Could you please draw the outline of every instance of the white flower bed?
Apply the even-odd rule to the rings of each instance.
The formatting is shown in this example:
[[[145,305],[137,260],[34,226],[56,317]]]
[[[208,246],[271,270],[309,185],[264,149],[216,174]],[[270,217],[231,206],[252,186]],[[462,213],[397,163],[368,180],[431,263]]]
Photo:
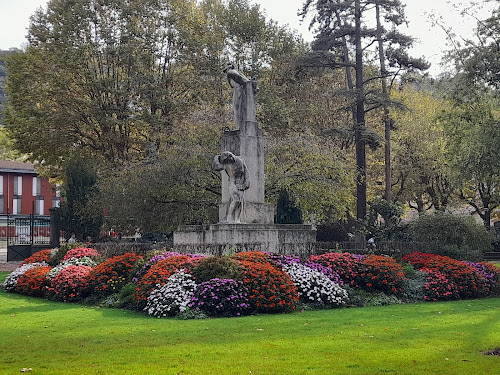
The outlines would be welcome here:
[[[160,318],[160,317],[173,316],[186,311],[187,306],[193,297],[196,285],[190,274],[184,272],[184,270],[180,270],[170,276],[166,284],[162,286],[158,285],[158,288],[153,290],[147,299],[147,303],[145,309],[148,314]]]
[[[299,296],[304,303],[339,306],[344,305],[348,300],[348,295],[347,291],[331,280],[327,276],[320,272],[298,263],[295,263],[290,265],[285,266],[284,269],[291,277],[294,283],[297,287]]]

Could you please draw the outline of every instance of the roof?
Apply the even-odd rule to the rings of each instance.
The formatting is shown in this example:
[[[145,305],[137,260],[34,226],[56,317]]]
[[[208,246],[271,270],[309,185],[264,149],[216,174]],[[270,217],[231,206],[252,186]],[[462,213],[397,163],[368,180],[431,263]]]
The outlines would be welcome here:
[[[14,161],[4,160],[0,160],[0,172],[18,173],[33,174],[37,174],[37,173],[34,168],[34,164],[32,163],[27,163]]]

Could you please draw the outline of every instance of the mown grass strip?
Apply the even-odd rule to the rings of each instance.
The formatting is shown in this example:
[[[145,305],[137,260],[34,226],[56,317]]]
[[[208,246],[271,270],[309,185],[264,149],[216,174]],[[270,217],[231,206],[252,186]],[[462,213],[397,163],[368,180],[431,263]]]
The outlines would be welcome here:
[[[500,298],[439,303],[430,303],[298,312],[292,314],[252,316],[240,318],[201,320],[158,319],[126,310],[90,308],[80,305],[59,303],[0,292],[0,374],[18,374],[22,368],[32,368],[31,374],[220,374],[396,374],[400,375],[437,374],[499,374],[499,357],[485,356],[480,352],[500,346]]]

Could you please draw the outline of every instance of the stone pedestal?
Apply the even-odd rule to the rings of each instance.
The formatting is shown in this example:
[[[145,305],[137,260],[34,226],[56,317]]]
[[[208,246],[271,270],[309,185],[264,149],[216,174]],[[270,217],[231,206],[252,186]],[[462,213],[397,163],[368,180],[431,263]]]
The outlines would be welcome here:
[[[265,251],[282,254],[293,254],[301,256],[308,256],[314,248],[316,232],[311,225],[285,224],[226,224],[220,223],[209,225],[194,225],[180,226],[174,234],[174,244],[177,251],[218,255],[226,255],[236,251]]]

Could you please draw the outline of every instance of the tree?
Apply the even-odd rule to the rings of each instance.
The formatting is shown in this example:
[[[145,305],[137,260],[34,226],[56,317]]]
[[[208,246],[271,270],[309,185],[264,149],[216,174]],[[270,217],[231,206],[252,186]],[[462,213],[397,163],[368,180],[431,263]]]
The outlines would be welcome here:
[[[5,123],[16,142],[16,147],[23,152],[30,153],[32,158],[56,165],[76,152],[98,156],[113,165],[136,159],[144,154],[144,146],[150,142],[157,145],[160,134],[170,131],[175,118],[181,115],[192,101],[198,89],[192,64],[187,62],[200,52],[195,43],[198,39],[196,33],[200,31],[195,3],[189,0],[166,1],[146,0],[132,2],[121,0],[103,2],[94,0],[77,2],[71,7],[61,0],[50,1],[46,11],[39,9],[32,18],[28,36],[29,45],[26,52],[13,55],[7,62],[9,72],[7,90],[9,99],[6,112]]]
[[[405,204],[421,213],[431,209],[443,211],[452,203],[454,195],[454,186],[450,167],[446,157],[445,149],[446,145],[445,130],[439,116],[450,103],[434,95],[426,88],[422,88],[416,83],[405,83],[399,91],[394,91],[393,96],[407,107],[407,110],[393,111],[393,117],[397,125],[397,129],[394,133],[393,146],[393,187],[395,200]]]
[[[296,205],[295,201],[291,195],[287,190],[281,190],[278,198],[275,222],[279,224],[303,224],[302,216],[302,212],[300,208]]]
[[[79,240],[85,241],[87,237],[98,239],[103,221],[103,208],[98,204],[96,187],[97,175],[92,166],[91,161],[80,158],[76,158],[64,165],[65,177],[65,181],[63,189],[63,199],[59,208],[56,209],[55,213],[60,225],[60,229],[65,231],[68,239],[73,232]]]
[[[383,44],[391,46],[392,58],[395,65],[417,68],[421,61],[413,60],[406,55],[400,52],[411,45],[411,39],[396,32],[394,27],[401,24],[404,20],[403,8],[400,1],[393,0],[365,1],[357,0],[353,1],[335,0],[324,1],[314,0],[307,0],[303,6],[302,15],[313,13],[311,26],[318,25],[318,33],[313,48],[322,51],[332,51],[333,55],[324,53],[313,56],[305,64],[329,66],[335,68],[343,67],[346,71],[347,90],[342,93],[352,99],[351,104],[348,109],[353,115],[357,178],[356,179],[356,215],[358,220],[363,220],[366,215],[366,152],[365,147],[368,141],[375,138],[367,129],[365,113],[386,107],[389,103],[386,92],[381,96],[369,86],[372,81],[390,76],[382,64],[380,74],[365,74],[364,70],[369,60],[367,53],[371,45],[379,41],[379,59],[384,55]],[[374,15],[379,27],[373,28],[367,26],[366,19]],[[384,12],[384,19],[388,24],[393,26],[392,30],[386,30],[380,22],[381,12]],[[350,51],[354,51],[354,61],[351,61]],[[354,83],[350,70],[354,69],[355,76]]]
[[[500,142],[500,120],[495,111],[496,105],[490,102],[482,101],[455,106],[443,114],[442,118],[446,128],[447,142],[447,155],[451,165],[455,172],[454,176],[459,187],[459,195],[461,199],[474,208],[475,212],[481,217],[486,228],[490,229],[491,212],[500,205],[500,156],[498,152],[498,146]]]

